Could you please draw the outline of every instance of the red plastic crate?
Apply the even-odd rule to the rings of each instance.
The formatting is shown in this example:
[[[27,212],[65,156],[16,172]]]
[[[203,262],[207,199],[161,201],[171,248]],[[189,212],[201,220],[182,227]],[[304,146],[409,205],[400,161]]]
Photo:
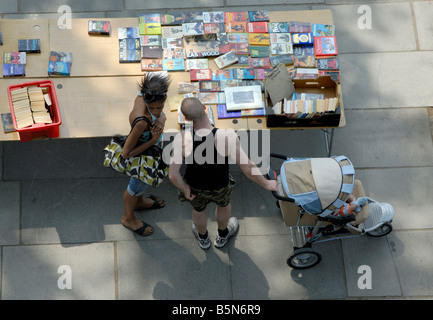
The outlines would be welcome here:
[[[62,122],[59,107],[56,93],[54,84],[52,80],[43,80],[41,81],[36,81],[13,85],[9,86],[7,90],[10,108],[13,122],[15,130],[19,133],[21,143],[23,142],[29,141],[36,137],[46,136],[50,138],[59,137],[59,127]],[[35,86],[44,88],[48,86],[50,98],[52,103],[52,108],[53,114],[52,123],[46,124],[34,124],[31,126],[19,129],[17,128],[15,116],[13,107],[12,103],[11,92],[15,90],[31,86]]]

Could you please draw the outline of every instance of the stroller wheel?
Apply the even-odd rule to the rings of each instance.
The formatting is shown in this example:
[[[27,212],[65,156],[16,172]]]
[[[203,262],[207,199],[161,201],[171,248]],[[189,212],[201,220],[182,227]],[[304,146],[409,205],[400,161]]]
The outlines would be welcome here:
[[[294,269],[306,269],[312,267],[316,265],[320,262],[322,258],[320,254],[319,253],[307,248],[305,248],[301,249],[295,250],[294,254],[287,259],[287,264]]]
[[[380,227],[372,231],[366,233],[370,236],[375,237],[381,237],[386,235],[390,233],[392,230],[393,229],[391,223],[387,222],[386,222],[380,226]]]

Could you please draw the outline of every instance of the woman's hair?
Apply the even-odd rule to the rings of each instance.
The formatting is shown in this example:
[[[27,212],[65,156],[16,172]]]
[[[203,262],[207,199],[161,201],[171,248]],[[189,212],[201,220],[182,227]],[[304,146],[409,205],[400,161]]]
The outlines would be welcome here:
[[[157,102],[164,102],[167,97],[167,93],[171,80],[168,76],[160,73],[155,73],[149,72],[144,75],[139,85],[139,89],[142,94],[144,99],[146,103]]]

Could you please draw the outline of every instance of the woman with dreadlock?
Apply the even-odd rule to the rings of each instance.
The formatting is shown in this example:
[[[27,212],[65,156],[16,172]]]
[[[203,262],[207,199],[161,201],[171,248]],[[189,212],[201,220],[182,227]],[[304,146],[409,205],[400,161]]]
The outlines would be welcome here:
[[[139,84],[139,91],[135,99],[133,108],[129,116],[129,121],[132,127],[132,129],[124,145],[122,155],[125,159],[139,154],[153,145],[161,143],[166,117],[162,110],[167,97],[167,92],[171,81],[166,75],[158,73],[146,73]],[[142,236],[147,236],[153,233],[153,227],[137,218],[134,213],[134,210],[161,208],[165,206],[164,200],[153,195],[144,198],[143,195],[149,185],[137,179],[131,177],[128,186],[123,195],[124,211],[121,221],[122,225],[134,232]],[[150,120],[151,125],[143,118],[144,117]],[[143,143],[138,144],[139,141]]]

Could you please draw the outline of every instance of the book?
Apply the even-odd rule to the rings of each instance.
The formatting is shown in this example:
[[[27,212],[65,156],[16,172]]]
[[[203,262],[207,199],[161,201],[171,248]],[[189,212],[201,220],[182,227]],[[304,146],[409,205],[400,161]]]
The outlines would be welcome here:
[[[264,80],[267,75],[268,74],[273,70],[271,69],[263,69],[259,68],[261,69],[253,69],[254,71],[254,80]]]
[[[161,44],[163,49],[174,48],[183,48],[184,46],[182,37],[165,37],[167,38],[162,38]]]
[[[249,21],[253,22],[258,21],[269,21],[269,11],[267,10],[251,10],[253,11],[248,11]]]
[[[249,68],[259,68],[270,69],[271,67],[271,65],[269,57],[261,58],[251,58],[250,56],[249,61]]]
[[[219,41],[216,34],[202,34],[204,35],[184,36],[184,46],[187,59],[188,58],[196,58],[214,56],[220,56],[219,45]]]
[[[224,70],[211,70],[212,75],[212,79],[210,80],[226,80],[233,79],[233,70],[231,69],[226,69]]]
[[[222,96],[223,92],[199,92],[197,98],[204,104],[217,104],[224,103],[223,97]]]
[[[292,54],[293,52],[293,47],[291,43],[287,44],[279,43],[275,43],[270,45],[270,51],[272,55],[288,54]]]
[[[291,33],[273,33],[271,34],[270,35],[270,40],[271,44],[280,43],[287,44],[292,43]]]
[[[178,12],[174,13],[170,13],[164,14],[161,17],[161,24],[164,25],[180,25],[184,23],[198,22],[202,22],[203,20],[203,12]]]
[[[31,53],[40,53],[41,51],[41,46],[40,39],[19,39],[18,42],[18,51],[22,52]]]
[[[293,45],[293,55],[314,55],[314,46],[312,45],[305,45],[303,46]]]
[[[244,86],[242,87],[226,87],[224,93],[225,91],[226,105],[227,111],[263,108],[264,106],[262,95],[262,91],[260,86]]]
[[[152,59],[142,58],[141,61],[141,70],[144,71],[162,71],[163,69],[162,59]]]
[[[248,33],[227,33],[227,39],[228,43],[248,43],[249,41],[249,37]]]
[[[260,21],[256,22],[247,22],[247,26],[246,24],[248,34],[249,33],[268,33],[269,31],[268,26],[268,22],[263,21]]]
[[[164,38],[179,38],[183,37],[183,29],[181,25],[179,26],[165,26],[161,27],[161,36]]]
[[[139,23],[139,31],[140,35],[161,35],[161,24],[159,23]]]
[[[141,23],[161,23],[161,17],[159,13],[145,13],[147,14],[142,14],[138,15],[138,22]]]
[[[313,33],[313,36],[334,36],[335,34],[335,25],[321,24],[313,23],[311,32]]]
[[[219,80],[205,80],[203,81],[199,81],[199,91],[202,92],[218,92],[222,91],[221,86],[221,81]]]
[[[225,33],[219,33],[218,32],[217,37],[219,44],[219,51],[221,55],[230,51],[230,48],[229,43],[227,37],[227,33],[223,32]]]
[[[243,115],[241,115],[241,110],[231,111],[227,111],[226,105],[224,104],[217,104],[217,118],[220,119],[235,118],[239,118]]]
[[[225,23],[225,31],[228,33],[235,33],[239,32],[243,33],[247,32],[246,26],[246,22],[244,21],[233,21],[231,22]]]
[[[1,116],[3,125],[3,129],[5,133],[12,132],[16,131],[15,130],[11,113],[2,113]]]
[[[289,32],[292,33],[307,33],[311,32],[311,24],[310,22],[296,21],[290,21],[289,24]]]
[[[224,12],[222,11],[213,11],[209,12],[203,12],[203,22],[206,23],[216,23],[216,22],[220,23],[224,23]]]
[[[338,70],[339,68],[339,64],[337,58],[321,58],[317,59],[317,66],[319,70]]]
[[[338,54],[337,44],[335,36],[322,36],[320,37],[314,37],[314,49],[316,57],[323,56],[321,57],[328,56],[334,56]]]
[[[238,62],[238,58],[236,54],[232,51],[229,51],[229,52],[222,55],[214,59],[215,64],[221,69],[226,67],[237,62]]]
[[[4,52],[3,57],[3,63],[9,63],[26,64],[26,52]]]
[[[162,59],[185,59],[185,52],[184,48],[170,48],[166,49],[163,49]]]
[[[314,41],[313,37],[311,33],[293,33],[292,36],[292,43],[295,45],[306,45],[315,43],[312,41]]]
[[[296,79],[316,79],[318,76],[318,69],[316,68],[296,68]]]
[[[289,23],[287,22],[268,22],[268,28],[270,33],[289,33]]]
[[[224,23],[233,22],[247,21],[247,16],[248,18],[247,12],[224,12]]]
[[[148,48],[145,46],[141,47],[140,43],[140,39],[138,38],[128,38],[124,39],[119,39],[119,63],[138,63],[140,62],[142,57],[141,54],[141,48]]]
[[[58,75],[69,76],[70,74],[72,62],[72,53],[66,52],[50,51],[50,54],[48,68],[48,75]]]
[[[290,54],[283,54],[279,55],[274,55],[269,57],[270,59],[271,65],[274,67],[278,66],[281,62],[282,63],[285,65],[290,65],[294,64],[293,56]]]
[[[109,35],[110,33],[111,28],[110,21],[94,20],[89,20],[88,23],[88,34],[91,35]]]
[[[170,95],[167,99],[168,104],[170,109],[170,111],[176,111],[180,109],[182,101],[183,101],[185,97],[184,94],[177,94],[173,95]]]
[[[241,55],[243,54],[248,55],[249,53],[249,43],[229,43],[229,47],[231,51],[232,51],[237,55]]]
[[[225,23],[215,22],[213,23],[204,23],[204,32],[205,34],[212,33],[221,33],[225,32]]]
[[[317,66],[316,60],[314,55],[297,55],[299,56],[294,56],[294,65],[297,67],[307,68],[309,67],[314,68],[318,67]]]
[[[120,27],[116,30],[118,30],[118,39],[125,39],[129,38],[131,39],[135,39],[140,37],[139,27]]]
[[[270,44],[270,34],[268,33],[250,33],[248,34],[249,38],[249,44],[252,45],[265,45],[269,46]]]
[[[254,46],[250,45],[250,56],[254,58],[258,58],[269,57],[270,55],[270,47],[268,46]]]
[[[209,60],[206,58],[200,58],[198,59],[187,59],[186,62],[186,68],[187,70],[196,69],[209,69]]]
[[[241,117],[256,117],[265,116],[265,108],[263,107],[264,108],[252,109],[245,109],[241,110]]]
[[[185,69],[185,63],[184,59],[164,59],[162,60],[163,64],[163,70],[170,71],[184,71]]]
[[[141,46],[141,58],[153,58],[162,59],[163,57],[163,55],[162,46]]]
[[[321,76],[330,76],[336,83],[340,83],[340,71],[338,70],[319,70],[318,75]]]
[[[178,93],[196,93],[200,91],[199,82],[178,82]]]
[[[203,22],[194,22],[192,23],[183,23],[182,26],[184,36],[201,35],[205,34],[204,33],[204,26]]]
[[[191,81],[208,80],[212,80],[212,71],[209,67],[209,69],[191,69],[190,72],[190,79]]]
[[[161,39],[161,35],[140,35],[139,40],[140,38],[140,45],[143,46],[159,46],[162,44]]]
[[[249,56],[245,55],[240,55],[242,54],[238,55],[236,56],[238,56],[238,60],[237,65],[249,66],[247,65],[249,65]]]
[[[325,99],[324,94],[310,93],[298,93],[294,92],[290,100],[310,100]]]
[[[14,64],[4,63],[3,66],[3,77],[10,77],[25,76],[25,65],[23,64],[18,64],[12,63]]]

